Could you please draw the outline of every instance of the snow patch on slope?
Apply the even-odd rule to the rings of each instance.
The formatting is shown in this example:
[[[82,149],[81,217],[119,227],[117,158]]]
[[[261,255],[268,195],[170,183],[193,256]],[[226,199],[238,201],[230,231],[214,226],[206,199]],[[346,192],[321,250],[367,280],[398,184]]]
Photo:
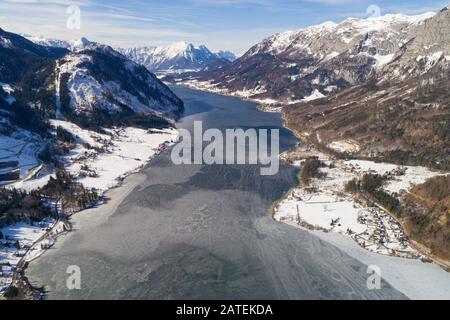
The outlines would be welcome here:
[[[62,74],[66,73],[70,75],[67,85],[70,95],[70,104],[76,113],[79,113],[85,111],[90,110],[93,104],[103,96],[104,87],[91,75],[89,70],[80,66],[84,63],[93,62],[90,56],[82,54],[70,54],[65,56],[64,60],[59,62],[59,73]],[[111,111],[117,108],[106,100],[102,105],[106,109]]]
[[[439,61],[442,57],[444,52],[440,51],[426,56],[418,56],[416,59],[416,61],[422,63],[424,67],[425,71],[428,71],[434,67]]]
[[[320,90],[315,89],[311,95],[307,96],[302,99],[303,102],[307,102],[315,100],[326,97],[326,96],[319,91]]]
[[[11,85],[4,83],[0,82],[0,86],[3,90],[3,91],[7,93],[7,96],[4,98],[6,102],[10,105],[12,105],[16,100],[12,95],[13,91],[14,93],[14,89]]]

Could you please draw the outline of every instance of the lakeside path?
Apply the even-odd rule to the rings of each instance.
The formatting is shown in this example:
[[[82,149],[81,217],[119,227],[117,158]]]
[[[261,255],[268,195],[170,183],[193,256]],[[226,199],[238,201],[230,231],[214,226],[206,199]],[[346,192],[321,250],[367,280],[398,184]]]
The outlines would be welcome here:
[[[367,290],[367,263],[362,262],[366,257],[354,258],[333,243],[334,239],[323,240],[316,235],[273,220],[269,212],[270,205],[296,184],[296,169],[284,165],[276,177],[260,177],[258,166],[175,166],[171,163],[169,151],[165,151],[154,159],[139,175],[145,178],[129,189],[126,196],[106,210],[76,215],[73,220],[76,231],[65,236],[63,241],[58,241],[55,248],[31,264],[27,274],[34,285],[46,285],[51,299],[177,299],[406,299],[412,292],[398,292],[401,282],[413,286],[423,274],[433,275],[433,285],[438,293],[447,285],[448,276],[431,266],[423,263],[420,270],[408,263],[393,265],[399,261],[380,256],[383,263],[383,281],[381,290]],[[194,120],[201,119],[211,127],[282,127],[279,115],[262,113],[252,104],[235,99],[178,88],[177,93],[185,100],[189,111],[179,126],[189,128]],[[68,290],[65,286],[67,265],[79,265],[82,271],[82,290]],[[286,141],[292,139],[284,131]],[[369,252],[357,252],[368,257]],[[418,282],[417,291],[421,289]]]

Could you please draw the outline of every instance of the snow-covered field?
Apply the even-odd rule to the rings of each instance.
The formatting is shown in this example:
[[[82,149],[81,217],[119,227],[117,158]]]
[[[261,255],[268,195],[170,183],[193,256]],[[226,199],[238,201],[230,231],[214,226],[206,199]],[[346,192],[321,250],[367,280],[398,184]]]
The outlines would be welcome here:
[[[0,230],[3,236],[3,237],[0,241],[1,245],[0,256],[0,293],[3,293],[6,288],[11,284],[12,278],[17,265],[22,258],[33,259],[41,253],[43,249],[42,247],[32,247],[36,241],[46,234],[46,233],[54,224],[54,220],[50,219],[46,219],[41,222],[31,225],[24,222],[20,222],[1,229]]]
[[[15,182],[10,183],[4,187],[11,189],[13,188],[20,189],[29,192],[43,187],[47,184],[51,177],[55,177],[55,174],[52,172],[42,172],[44,167],[42,164],[31,170],[30,170],[25,178]]]
[[[354,153],[359,151],[360,150],[360,146],[359,145],[356,141],[350,140],[340,140],[338,141],[334,141],[328,145],[328,148],[340,152]]]
[[[87,188],[95,188],[103,192],[110,188],[115,187],[124,176],[139,169],[144,165],[167,144],[175,143],[179,133],[175,129],[147,130],[130,127],[126,128],[110,129],[105,129],[107,134],[101,134],[92,131],[84,130],[72,123],[59,120],[51,120],[52,125],[63,127],[75,137],[78,143],[76,148],[72,150],[69,155],[65,157],[65,163],[67,170],[79,178],[78,180]]]
[[[312,95],[307,96],[302,99],[303,102],[307,102],[326,97],[318,90],[316,88],[313,93],[310,94]]]
[[[130,127],[126,128],[110,129],[105,130],[107,134],[102,134],[88,130],[84,130],[72,123],[60,120],[51,120],[51,124],[56,127],[61,126],[72,134],[76,138],[77,146],[61,159],[65,163],[67,170],[74,174],[87,188],[95,188],[102,191],[115,186],[126,175],[139,169],[165,145],[176,141],[178,134],[176,129],[147,130]],[[0,136],[0,162],[17,162],[17,164],[0,169],[0,174],[20,171],[20,178],[15,181],[2,181],[2,185],[8,188],[18,188],[29,191],[44,186],[54,174],[50,172],[40,173],[43,167],[38,159],[37,155],[45,143],[38,137],[23,130],[11,136]]]
[[[17,172],[19,173],[20,180],[27,180],[34,173],[39,170],[40,163],[37,156],[42,147],[42,141],[40,137],[24,130],[19,130],[10,135],[11,136],[0,135],[0,163],[9,164],[0,169],[0,174],[11,174]],[[14,181],[0,181],[0,185],[6,185]]]
[[[0,295],[11,285],[15,271],[17,270],[19,262],[29,262],[37,258],[47,250],[53,246],[57,237],[68,229],[64,221],[57,221],[52,218],[46,218],[41,221],[32,223],[19,222],[9,226],[0,229],[3,237],[0,241],[1,250],[0,251]]]
[[[274,218],[279,221],[314,230],[339,233],[352,238],[362,247],[370,251],[382,254],[411,258],[418,258],[422,255],[412,248],[398,221],[387,213],[383,208],[378,206],[370,207],[358,201],[351,195],[346,193],[344,189],[345,183],[366,173],[388,174],[391,178],[383,187],[385,191],[393,193],[403,190],[408,191],[413,185],[424,182],[429,178],[442,173],[433,172],[423,167],[400,166],[384,163],[377,163],[370,161],[355,160],[347,161],[331,161],[325,154],[319,154],[319,158],[327,165],[320,170],[327,175],[324,179],[314,179],[308,188],[298,187],[294,189],[274,207]],[[301,165],[301,161],[294,161],[294,165]]]
[[[355,172],[360,173],[369,172],[383,175],[392,172],[392,179],[388,181],[384,187],[385,190],[394,193],[394,192],[398,193],[403,190],[408,191],[415,185],[424,183],[428,179],[440,175],[446,175],[445,173],[441,173],[429,170],[428,168],[420,166],[399,166],[394,164],[382,163],[377,163],[372,161],[356,160],[345,161],[346,165],[351,167]],[[395,172],[399,170],[403,171],[403,175],[396,175]]]

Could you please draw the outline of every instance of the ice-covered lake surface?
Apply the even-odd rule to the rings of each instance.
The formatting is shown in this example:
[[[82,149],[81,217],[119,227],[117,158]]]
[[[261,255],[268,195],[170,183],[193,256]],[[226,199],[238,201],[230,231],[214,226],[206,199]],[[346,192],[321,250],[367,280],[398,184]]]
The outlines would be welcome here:
[[[140,173],[127,178],[123,187],[109,192],[113,199],[106,205],[79,213],[73,219],[76,231],[58,240],[55,247],[30,264],[27,274],[32,284],[46,287],[49,299],[306,299],[395,299],[436,297],[449,298],[450,276],[435,265],[378,255],[366,251],[340,237],[318,235],[273,220],[270,213],[271,204],[297,184],[297,168],[283,165],[276,176],[261,176],[259,166],[240,165],[232,166],[173,165],[168,150],[153,159],[149,166]],[[280,128],[282,150],[286,149],[296,144],[296,139],[288,130],[284,129],[279,114],[259,112],[254,104],[233,98],[176,87],[174,91],[186,102],[186,115],[178,124],[179,128],[192,129],[194,120],[203,120],[203,128]],[[379,265],[384,280],[380,290],[368,290],[367,285],[367,266]],[[67,289],[67,267],[78,265],[81,271],[81,290]]]

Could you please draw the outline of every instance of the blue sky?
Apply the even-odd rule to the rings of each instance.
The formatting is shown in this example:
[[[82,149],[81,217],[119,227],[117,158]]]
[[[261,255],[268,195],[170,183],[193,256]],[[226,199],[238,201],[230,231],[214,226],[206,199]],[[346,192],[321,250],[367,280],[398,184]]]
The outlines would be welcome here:
[[[376,5],[380,8],[381,14],[394,13],[417,14],[429,11],[437,11],[449,4],[450,0],[399,0],[261,0],[135,0],[121,1],[77,0],[73,1],[61,0],[0,0],[0,27],[12,32],[70,40],[84,36],[92,40],[116,46],[162,45],[177,41],[188,41],[197,44],[204,44],[214,50],[229,49],[239,54],[243,53],[254,44],[276,32],[296,29],[330,20],[339,22],[348,17],[364,18],[370,16],[366,9],[371,5]],[[73,4],[79,6],[81,13],[81,30],[71,30],[66,27],[68,15],[66,11],[68,6]]]

